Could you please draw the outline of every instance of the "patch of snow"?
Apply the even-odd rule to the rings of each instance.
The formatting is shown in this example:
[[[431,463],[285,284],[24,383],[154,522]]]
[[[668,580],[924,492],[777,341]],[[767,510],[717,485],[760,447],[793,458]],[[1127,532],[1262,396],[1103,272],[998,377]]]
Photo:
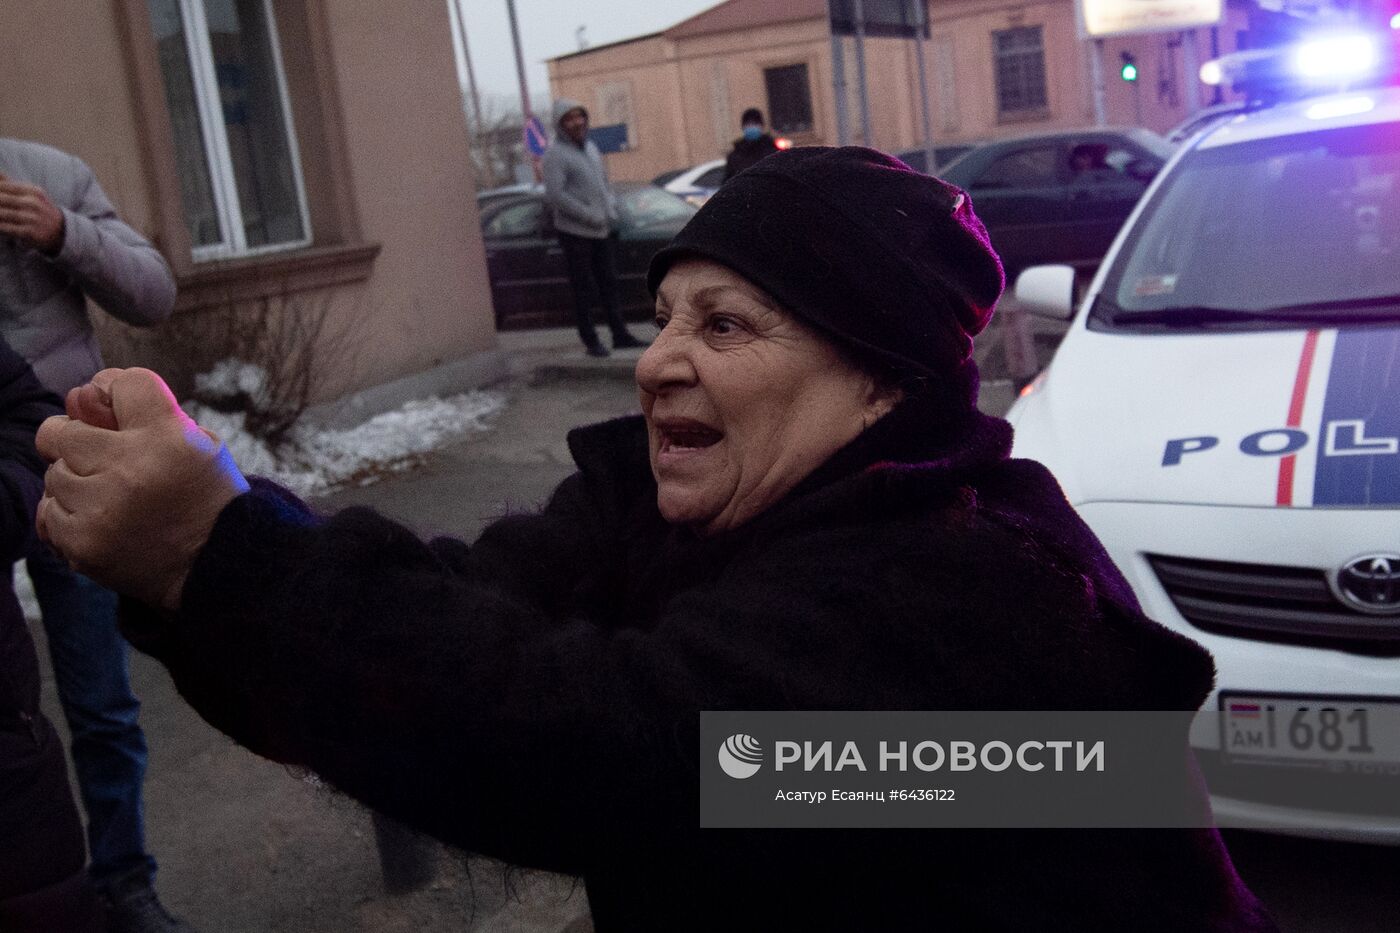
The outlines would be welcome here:
[[[236,398],[242,395],[259,400],[264,395],[267,379],[266,371],[258,365],[234,359],[227,359],[217,363],[211,371],[197,375],[195,379],[197,393],[207,398]]]
[[[275,452],[244,429],[244,413],[226,414],[189,401],[181,407],[204,427],[220,435],[244,474],[268,477],[303,497],[325,493],[342,484],[368,485],[392,473],[410,469],[425,454],[464,434],[489,430],[489,419],[504,407],[505,397],[499,392],[477,390],[445,398],[434,397],[411,401],[395,411],[384,413],[350,429],[334,430],[295,425],[284,448]],[[258,367],[228,361],[209,374],[217,388],[231,386],[255,398],[262,385],[253,381],[262,371]],[[24,614],[31,623],[38,623],[41,613],[28,575],[21,564],[12,570],[15,591]]]
[[[477,390],[445,398],[432,397],[408,402],[398,410],[381,414],[351,429],[333,430],[298,424],[290,431],[287,443],[275,451],[244,429],[244,413],[220,413],[196,402],[184,402],[182,407],[196,421],[219,436],[244,474],[265,476],[303,497],[316,496],[344,484],[368,485],[388,474],[411,468],[423,455],[464,434],[489,430],[488,419],[505,405],[502,393]],[[226,380],[243,378],[230,367],[219,378]]]

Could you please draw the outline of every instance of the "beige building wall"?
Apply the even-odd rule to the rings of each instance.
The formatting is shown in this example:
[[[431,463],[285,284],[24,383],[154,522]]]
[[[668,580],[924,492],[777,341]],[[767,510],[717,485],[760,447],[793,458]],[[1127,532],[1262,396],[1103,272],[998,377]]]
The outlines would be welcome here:
[[[559,58],[549,62],[552,93],[594,102],[600,85],[628,83],[636,101],[632,151],[607,156],[614,179],[647,180],[661,172],[724,156],[738,131],[738,116],[746,106],[768,109],[762,69],[801,62],[808,66],[814,116],[814,132],[794,137],[794,143],[835,145],[838,138],[830,35],[823,18],[671,39],[666,33]],[[924,49],[934,145],[972,142],[1091,125],[1094,118],[1089,56],[1093,45],[1078,39],[1073,1],[946,0],[929,6],[931,37]],[[1106,122],[1111,125],[1140,125],[1164,133],[1187,116],[1193,75],[1187,75],[1188,58],[1176,33],[1105,41],[1103,55]],[[853,39],[842,40],[850,140],[894,152],[914,148],[922,142],[923,128],[916,56],[912,42],[889,39],[866,39],[865,50],[872,139],[862,140]],[[1040,114],[1003,117],[997,110],[994,32],[1021,27],[1041,27],[1048,107]],[[1221,53],[1233,50],[1236,31],[1245,28],[1243,9],[1234,6],[1219,30]],[[1141,76],[1135,87],[1119,79],[1120,51],[1135,53]],[[1207,28],[1186,35],[1197,46],[1196,64],[1211,58]],[[1210,104],[1209,89],[1200,87],[1198,102]]]
[[[351,180],[364,240],[383,244],[372,273],[353,300],[368,319],[365,345],[376,348],[355,377],[359,385],[372,385],[431,368],[495,345],[494,317],[477,214],[466,125],[456,78],[447,8],[440,0],[414,0],[412,14],[390,13],[376,0],[340,0],[327,6]]]
[[[957,131],[940,133],[937,124],[934,129],[936,143],[972,142],[1091,123],[1092,116],[1084,111],[1088,105],[1086,65],[1075,31],[1072,0],[1022,4],[990,3],[985,0],[965,0],[930,7],[931,47],[937,50],[943,42],[950,43],[955,63],[952,70],[955,93],[950,101],[944,89],[932,80],[935,112],[947,107],[956,113]],[[1047,112],[1034,118],[1019,116],[1004,119],[998,114],[994,33],[1002,30],[1039,26],[1042,30],[1047,98]]]
[[[830,39],[824,19],[812,20],[670,40],[660,36],[555,60],[550,63],[553,94],[589,101],[600,86],[625,81],[644,88],[648,107],[638,107],[632,151],[608,155],[609,169],[618,180],[646,180],[666,170],[725,156],[737,134],[739,117],[748,106],[769,110],[763,70],[798,63],[807,65],[813,108],[813,131],[789,135],[797,145],[836,144],[837,126]],[[872,145],[892,150],[913,146],[921,131],[915,57],[910,43],[886,39],[866,39],[867,95],[871,105]],[[861,143],[854,49],[847,40],[848,108],[853,142]],[[660,145],[654,145],[647,115],[656,112],[679,113]]]
[[[201,320],[229,301],[290,292],[297,302],[330,307],[332,330],[355,324],[356,346],[321,394],[326,398],[387,383],[447,364],[489,373],[495,338],[489,286],[475,206],[466,127],[456,77],[447,8],[441,0],[413,0],[390,14],[375,0],[288,0],[275,5],[312,220],[313,240],[310,248],[217,262],[193,262],[179,201],[179,184],[146,0],[48,4],[0,0],[0,134],[49,143],[86,159],[125,219],[163,249],[182,289],[176,316],[183,325]],[[111,362],[131,363],[156,344],[133,345],[128,330],[95,313]],[[160,369],[161,359],[139,359]]]
[[[34,3],[23,0],[0,0],[0,113],[0,135],[42,142],[75,154],[87,161],[127,222],[148,236],[155,235],[155,210],[129,89],[130,83],[115,3]]]
[[[935,117],[933,127],[936,144],[969,142],[1093,125],[1094,116],[1090,55],[1094,46],[1078,38],[1073,0],[1048,0],[1042,3],[1007,3],[984,0],[957,0],[930,5],[929,71]],[[1104,40],[1102,63],[1107,125],[1139,126],[1165,133],[1186,118],[1194,85],[1199,107],[1211,104],[1211,93],[1186,66],[1190,60],[1182,43],[1194,43],[1197,67],[1212,57],[1209,29]],[[1000,118],[997,111],[994,32],[1037,25],[1042,29],[1048,110],[1037,118]],[[1236,34],[1247,27],[1245,10],[1232,5],[1218,31],[1220,54],[1235,50]],[[1135,55],[1140,75],[1135,85],[1125,82],[1118,76],[1124,50]],[[949,51],[954,62],[950,67],[941,64]]]
[[[665,40],[658,36],[601,48],[589,55],[564,60],[551,69],[559,75],[552,83],[554,98],[576,98],[588,108],[594,125],[606,125],[612,121],[605,109],[605,95],[619,87],[631,103],[631,150],[610,155],[608,165],[611,175],[620,180],[641,178],[651,164],[683,164],[688,157],[686,117],[680,92],[678,65]]]
[[[724,156],[739,133],[739,119],[744,109],[755,106],[768,111],[763,69],[805,63],[815,93],[824,77],[830,81],[828,40],[820,20],[762,27],[758,29],[692,37],[676,42],[676,54],[682,63],[683,87],[688,105],[691,152],[696,161]],[[815,143],[824,138],[833,116],[820,105],[820,94],[813,93],[813,133],[793,136],[795,144]]]

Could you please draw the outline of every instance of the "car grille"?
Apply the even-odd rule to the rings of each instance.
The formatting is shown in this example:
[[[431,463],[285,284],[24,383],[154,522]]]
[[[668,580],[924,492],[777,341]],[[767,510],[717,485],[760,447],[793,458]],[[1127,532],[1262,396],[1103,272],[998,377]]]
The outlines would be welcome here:
[[[1400,655],[1400,616],[1373,616],[1352,610],[1334,597],[1323,572],[1316,569],[1203,560],[1147,555],[1153,570],[1179,612],[1189,623],[1205,631],[1253,639],[1334,648],[1358,653],[1391,656]]]

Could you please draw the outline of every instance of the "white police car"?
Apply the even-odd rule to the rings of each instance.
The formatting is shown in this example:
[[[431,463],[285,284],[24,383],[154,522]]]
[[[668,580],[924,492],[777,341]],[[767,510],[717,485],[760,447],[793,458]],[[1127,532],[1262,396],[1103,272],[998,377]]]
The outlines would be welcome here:
[[[1400,88],[1384,87],[1276,103],[1235,116],[1186,143],[1154,181],[1110,249],[1052,362],[1007,414],[1016,427],[1015,454],[1044,462],[1127,576],[1149,615],[1203,643],[1217,659],[1217,688],[1192,734],[1221,824],[1400,845]],[[1028,269],[1017,282],[1017,299],[1039,313],[1070,317],[1074,273],[1066,266]]]

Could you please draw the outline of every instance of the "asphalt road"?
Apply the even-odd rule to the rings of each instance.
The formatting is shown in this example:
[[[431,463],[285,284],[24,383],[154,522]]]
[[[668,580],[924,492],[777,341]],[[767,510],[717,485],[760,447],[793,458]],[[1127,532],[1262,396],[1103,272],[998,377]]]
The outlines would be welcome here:
[[[591,929],[583,887],[561,876],[515,870],[427,843],[422,851],[435,878],[419,891],[398,895],[386,893],[370,817],[361,807],[298,775],[249,754],[203,723],[176,695],[164,670],[148,658],[135,656],[132,674],[144,704],[143,720],[152,750],[147,792],[149,846],[162,864],[158,887],[169,906],[206,933],[472,931],[579,932]],[[317,504],[327,509],[366,503],[427,533],[452,533],[470,539],[488,521],[506,511],[534,507],[572,468],[563,439],[568,428],[635,410],[634,389],[619,373],[619,360],[607,367],[579,370],[567,364],[539,385],[518,382],[508,389],[510,400],[491,433],[472,436],[432,457],[421,468],[368,487],[341,492]],[[1400,850],[1233,832],[1226,837],[1241,875],[1276,914],[1285,933],[1395,933],[1400,930]],[[1010,391],[992,384],[986,397],[996,410],[1009,403]],[[58,721],[51,682],[45,685],[47,710]],[[541,341],[533,365],[548,355],[545,337]]]

